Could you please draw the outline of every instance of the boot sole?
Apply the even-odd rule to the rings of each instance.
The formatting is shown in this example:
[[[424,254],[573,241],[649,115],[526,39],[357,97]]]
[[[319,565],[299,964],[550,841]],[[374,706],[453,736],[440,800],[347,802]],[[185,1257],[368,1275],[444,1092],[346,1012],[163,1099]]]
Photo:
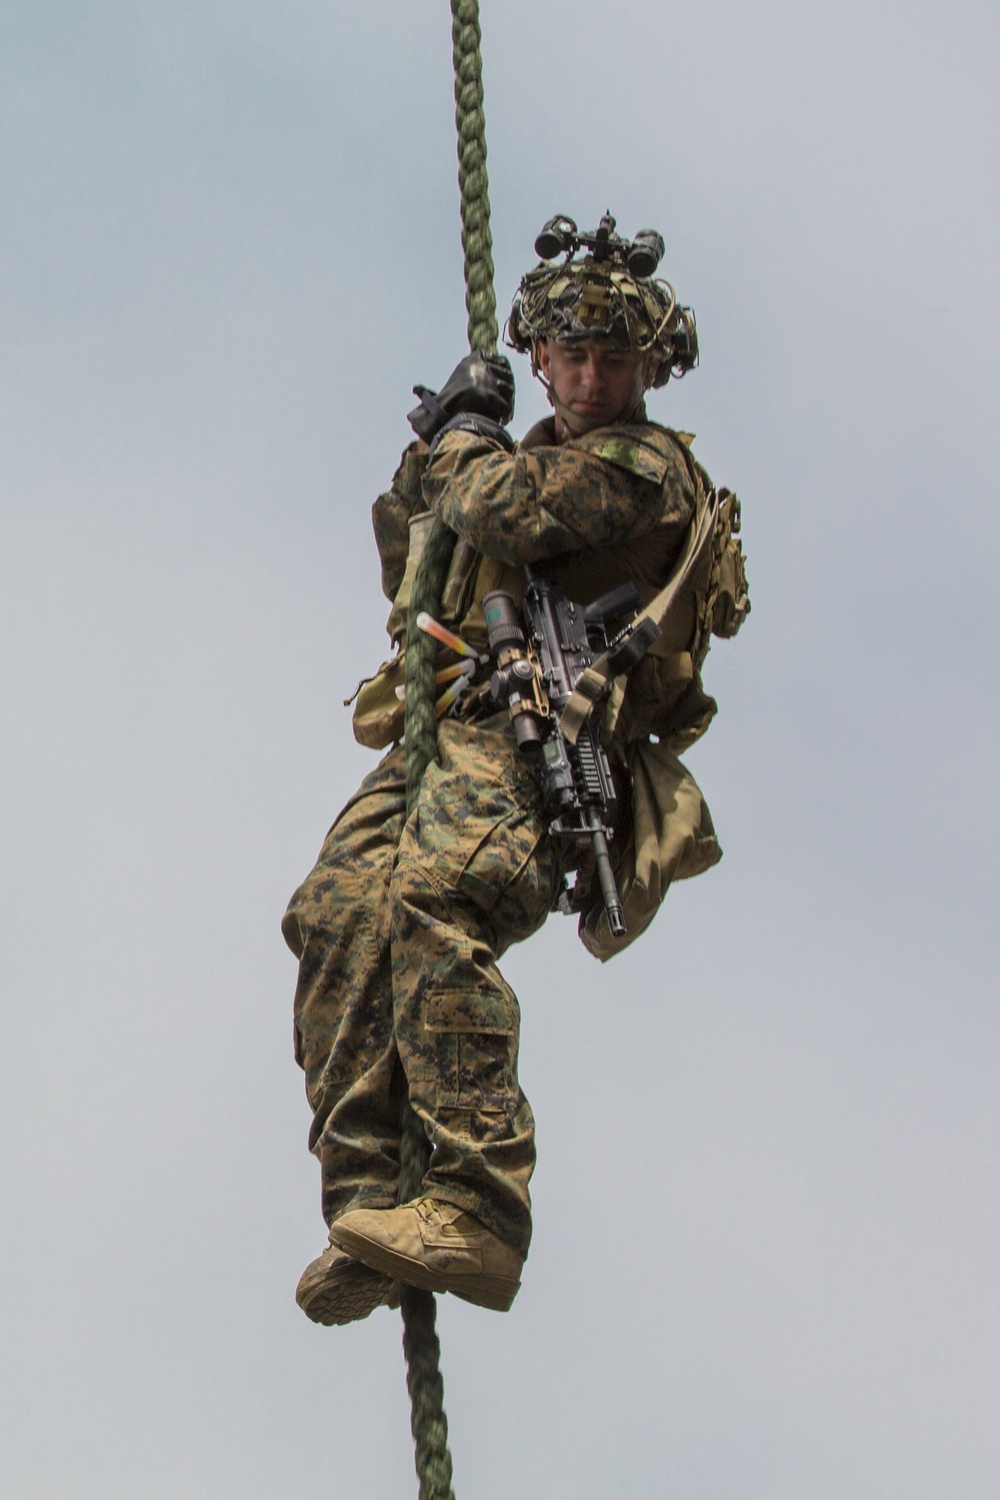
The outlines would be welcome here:
[[[296,1292],[296,1303],[310,1320],[323,1326],[343,1326],[366,1317],[383,1304],[398,1305],[398,1297],[393,1302],[391,1295],[393,1288],[390,1280],[374,1272],[367,1266],[359,1263],[351,1268],[340,1268],[325,1278],[319,1277],[315,1285],[302,1287],[308,1272],[303,1275]]]
[[[429,1269],[425,1264],[392,1250],[353,1231],[334,1225],[330,1232],[331,1241],[363,1264],[394,1280],[432,1292],[452,1294],[472,1304],[496,1311],[509,1311],[520,1287],[520,1280],[482,1274],[458,1278]]]

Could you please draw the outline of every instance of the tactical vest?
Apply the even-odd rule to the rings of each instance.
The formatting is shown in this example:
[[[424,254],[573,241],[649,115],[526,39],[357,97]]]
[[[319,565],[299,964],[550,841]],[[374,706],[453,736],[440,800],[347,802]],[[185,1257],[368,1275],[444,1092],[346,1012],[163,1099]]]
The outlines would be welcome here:
[[[692,436],[647,424],[677,441],[689,470],[696,499],[691,531],[703,530],[707,514],[715,507],[716,521],[664,616],[657,621],[662,633],[647,656],[626,679],[618,679],[602,711],[605,739],[624,765],[630,744],[654,736],[673,753],[685,749],[704,733],[717,710],[716,702],[702,690],[701,670],[712,636],[735,636],[750,608],[741,543],[739,500],[727,490],[715,490],[708,475],[690,451]],[[403,686],[406,618],[416,571],[434,516],[422,506],[421,482],[426,460],[405,464],[399,480],[408,490],[400,496],[415,511],[409,523],[409,546],[404,574],[386,626],[397,653],[359,688],[354,715],[354,737],[369,748],[382,749],[402,737],[405,709],[397,690]],[[566,555],[548,562],[554,579],[570,598],[585,604],[627,577],[636,581],[643,608],[655,600],[666,578],[657,569],[655,534],[606,548]],[[502,588],[519,600],[525,587],[522,568],[485,557],[461,537],[456,544],[443,591],[441,620],[477,650],[488,649],[482,599],[491,591]],[[612,461],[642,474],[641,445],[619,439]],[[525,446],[538,436],[541,424],[526,437]]]

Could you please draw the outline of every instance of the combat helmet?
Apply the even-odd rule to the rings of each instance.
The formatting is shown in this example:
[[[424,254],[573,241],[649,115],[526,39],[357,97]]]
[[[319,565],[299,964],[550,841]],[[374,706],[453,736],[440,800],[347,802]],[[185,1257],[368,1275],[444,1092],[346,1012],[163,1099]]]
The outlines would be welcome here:
[[[534,244],[542,262],[522,278],[505,330],[505,342],[514,350],[531,355],[533,373],[538,374],[538,343],[544,339],[570,342],[600,341],[647,355],[647,385],[660,388],[672,374],[679,378],[698,363],[697,327],[692,309],[679,306],[671,284],[653,276],[664,252],[664,241],[657,231],[643,229],[631,242],[616,233],[616,220],[607,212],[594,232],[579,231],[574,221],[563,215],[554,216],[544,226]],[[560,254],[565,257],[560,264],[551,264]]]

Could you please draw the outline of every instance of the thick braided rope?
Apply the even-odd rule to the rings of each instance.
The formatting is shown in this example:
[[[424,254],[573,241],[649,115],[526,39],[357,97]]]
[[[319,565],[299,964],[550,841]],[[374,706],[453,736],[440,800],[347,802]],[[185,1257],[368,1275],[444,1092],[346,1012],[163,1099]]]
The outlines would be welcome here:
[[[436,520],[426,541],[416,575],[408,611],[405,662],[405,744],[408,816],[416,805],[424,772],[437,753],[437,739],[435,691],[435,668],[438,645],[435,639],[417,627],[417,617],[423,609],[436,618],[439,613],[443,589],[456,539],[454,534],[441,520]]]
[[[452,0],[452,29],[462,228],[470,348],[495,351],[498,337],[487,173],[478,0]],[[424,771],[436,754],[437,744],[434,692],[435,641],[415,626],[421,610],[437,615],[455,538],[448,528],[437,520],[426,543],[414,583],[407,619],[406,684],[406,721],[407,811],[415,806]]]
[[[478,0],[452,0],[452,31],[463,245],[470,349],[496,350],[498,336],[488,186]]]
[[[411,1431],[413,1436],[420,1500],[455,1500],[452,1485],[452,1460],[448,1444],[447,1420],[443,1403],[443,1381],[440,1371],[440,1345],[435,1326],[436,1316],[435,1297],[431,1292],[406,1286],[400,1291],[403,1323],[403,1346],[407,1369],[407,1387],[411,1403]]]
[[[452,32],[464,268],[470,349],[496,350],[498,337],[487,168],[478,0],[452,0]],[[407,623],[406,683],[407,809],[412,812],[425,769],[436,754],[436,720],[434,714],[434,665],[437,649],[436,642],[415,627],[416,616],[423,610],[436,616],[454,544],[454,535],[439,521],[429,536],[413,588]]]
[[[452,0],[456,116],[469,347],[496,350],[498,334],[490,226],[478,0]],[[448,527],[438,519],[428,537],[414,583],[407,619],[406,656],[406,744],[407,814],[415,810],[423,775],[437,751],[435,700],[435,641],[415,626],[418,614],[424,610],[437,618],[456,537]],[[403,1339],[420,1500],[455,1500],[451,1486],[452,1463],[449,1451],[433,1293],[405,1287],[402,1294]],[[430,1154],[421,1121],[407,1102],[403,1110],[399,1202],[406,1203],[418,1195]]]
[[[447,1440],[447,1420],[443,1403],[443,1381],[440,1371],[440,1345],[436,1331],[436,1308],[434,1295],[430,1291],[404,1286],[401,1290],[401,1309],[403,1324],[403,1346],[407,1369],[407,1387],[411,1403],[411,1423],[419,1488],[419,1500],[454,1500],[452,1485],[452,1461]],[[403,1107],[400,1172],[399,1201],[405,1203],[418,1196],[428,1159],[427,1141],[419,1118],[407,1101]]]

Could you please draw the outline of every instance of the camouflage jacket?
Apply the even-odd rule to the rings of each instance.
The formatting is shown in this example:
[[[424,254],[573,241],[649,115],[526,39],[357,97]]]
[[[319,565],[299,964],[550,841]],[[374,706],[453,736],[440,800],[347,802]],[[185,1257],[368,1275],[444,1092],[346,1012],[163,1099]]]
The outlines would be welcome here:
[[[409,520],[429,508],[483,557],[518,568],[526,563],[599,549],[629,547],[640,538],[674,552],[692,516],[700,478],[682,440],[653,423],[620,424],[556,443],[552,418],[535,425],[510,455],[492,440],[462,430],[445,434],[430,465],[424,443],[414,443],[406,450],[389,491],[374,502],[373,524],[382,566],[382,590],[393,601],[402,583],[409,546]]]
[[[512,454],[491,440],[462,430],[445,435],[429,464],[426,444],[414,443],[406,450],[390,489],[374,503],[373,523],[382,566],[382,588],[393,604],[387,628],[396,648],[405,644],[406,611],[420,547],[433,516],[438,514],[458,535],[442,606],[442,619],[478,649],[486,649],[486,630],[480,602],[491,589],[505,589],[519,599],[524,587],[523,564],[549,558],[552,574],[568,596],[584,604],[628,577],[636,583],[644,607],[659,592],[675,563],[697,509],[711,489],[711,481],[690,452],[690,437],[646,421],[618,424],[556,443],[552,418],[533,427]],[[614,736],[622,753],[633,740],[655,734],[681,750],[703,733],[717,706],[702,690],[699,669],[708,633],[697,625],[702,597],[694,590],[677,604],[650,656],[633,673],[615,703]],[[354,727],[361,742],[379,747],[400,734],[388,694],[371,688],[359,700]],[[392,690],[403,680],[399,658],[382,669]]]
[[[533,428],[512,454],[489,440],[461,430],[445,435],[430,463],[425,443],[408,447],[390,489],[375,502],[373,518],[385,594],[394,602],[387,627],[397,653],[359,690],[354,719],[355,736],[371,748],[381,748],[402,736],[406,612],[421,547],[437,514],[458,536],[442,597],[441,620],[481,651],[487,645],[482,599],[495,588],[522,597],[525,564],[548,559],[548,569],[568,596],[584,604],[629,577],[638,589],[643,607],[654,606],[662,635],[627,678],[618,678],[602,710],[602,734],[619,782],[619,831],[611,855],[629,929],[624,936],[612,936],[601,900],[580,915],[580,937],[590,952],[605,961],[648,927],[672,881],[700,874],[722,857],[709,810],[678,754],[705,731],[717,707],[702,689],[701,668],[711,634],[733,636],[749,610],[736,497],[715,488],[690,451],[691,437],[645,421],[617,424],[557,443],[551,418]],[[653,604],[670,581],[670,608]]]

